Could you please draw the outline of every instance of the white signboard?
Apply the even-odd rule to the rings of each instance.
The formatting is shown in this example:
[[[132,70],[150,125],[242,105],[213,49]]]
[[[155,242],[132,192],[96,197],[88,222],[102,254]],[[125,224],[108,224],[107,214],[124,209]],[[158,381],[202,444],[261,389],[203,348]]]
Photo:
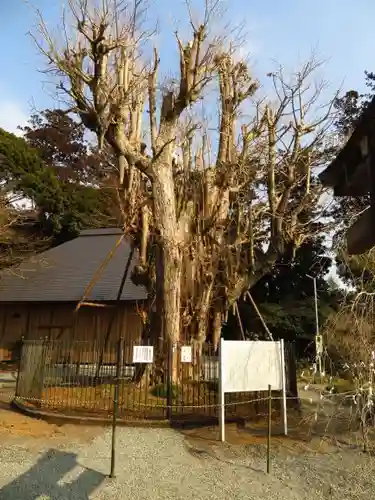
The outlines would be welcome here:
[[[272,391],[282,390],[284,432],[287,436],[286,380],[285,372],[284,345],[283,339],[279,342],[267,341],[225,341],[221,338],[220,349],[219,373],[220,417],[220,436],[222,441],[225,441],[225,392],[248,392],[267,391],[270,385]]]
[[[190,346],[182,346],[181,349],[181,362],[184,363],[191,363],[192,361],[192,347]]]
[[[133,346],[133,363],[152,363],[153,361],[153,346]]]
[[[222,364],[222,388],[224,392],[239,392],[262,391],[267,391],[270,384],[273,390],[281,390],[283,385],[281,351],[280,342],[260,341],[224,341],[222,344],[221,360]]]

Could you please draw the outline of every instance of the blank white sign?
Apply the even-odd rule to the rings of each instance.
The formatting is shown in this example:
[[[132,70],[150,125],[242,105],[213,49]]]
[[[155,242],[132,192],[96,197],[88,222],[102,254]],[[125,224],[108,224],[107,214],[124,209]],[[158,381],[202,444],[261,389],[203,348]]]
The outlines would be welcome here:
[[[273,390],[282,390],[283,386],[283,372],[281,350],[280,342],[264,341],[222,341],[221,345],[222,379],[222,392],[244,392],[268,390],[270,384]]]
[[[153,361],[153,346],[133,346],[133,363],[152,363]]]

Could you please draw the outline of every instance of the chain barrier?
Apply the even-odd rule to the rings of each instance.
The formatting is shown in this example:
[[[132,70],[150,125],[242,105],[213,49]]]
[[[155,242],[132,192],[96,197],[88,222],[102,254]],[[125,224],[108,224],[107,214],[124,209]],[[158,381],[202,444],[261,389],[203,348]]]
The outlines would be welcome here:
[[[10,391],[4,392],[0,391],[0,396],[3,397],[5,396],[10,398],[14,399],[14,397],[12,391]]]
[[[145,404],[138,401],[137,406],[149,408],[161,408],[165,409],[169,408],[174,409],[183,408],[181,409],[204,408],[220,408],[221,404],[208,404],[196,405],[174,404],[170,405],[164,404]],[[66,405],[66,400],[59,400],[53,399],[53,401],[46,399],[29,397],[15,396],[10,399],[45,404],[53,403],[55,405]],[[242,401],[224,403],[224,407],[239,406],[264,401],[268,401],[269,397],[263,397]],[[320,401],[327,400],[334,397],[340,396],[344,396],[344,399],[354,398],[357,393],[347,392],[347,393],[320,395]],[[79,407],[88,406],[94,407],[97,406],[95,400],[83,400],[79,399]],[[270,398],[274,401],[283,400],[282,396],[277,397],[273,396]],[[0,392],[0,396],[7,396],[11,397],[11,393]],[[287,397],[286,400],[296,400],[296,397]],[[310,398],[306,401],[309,401],[311,405],[313,402],[312,398]]]

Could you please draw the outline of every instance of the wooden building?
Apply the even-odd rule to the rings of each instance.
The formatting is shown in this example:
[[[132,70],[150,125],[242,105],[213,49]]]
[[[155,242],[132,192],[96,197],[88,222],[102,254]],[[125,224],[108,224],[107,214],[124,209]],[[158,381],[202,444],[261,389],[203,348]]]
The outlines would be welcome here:
[[[360,118],[350,138],[334,160],[319,176],[321,181],[325,186],[332,187],[334,191],[334,196],[343,196],[358,197],[370,195],[371,205],[363,212],[349,229],[347,233],[347,246],[350,254],[361,254],[375,246],[375,96]]]
[[[134,254],[123,288],[119,303],[115,303],[130,253],[130,246],[125,239],[121,239],[122,231],[117,229],[84,230],[77,238],[37,255],[18,266],[2,271],[0,277],[0,361],[11,357],[12,351],[23,337],[30,340],[48,338],[53,339],[92,340],[103,341],[108,332],[110,323],[110,339],[114,340],[122,336],[132,342],[140,338],[142,327],[138,309],[147,298],[146,290],[142,287],[134,285],[131,279],[132,270],[136,264],[137,256]],[[83,305],[75,312],[77,304],[81,301],[94,277],[102,267],[102,272],[85,298],[85,303],[91,305]]]

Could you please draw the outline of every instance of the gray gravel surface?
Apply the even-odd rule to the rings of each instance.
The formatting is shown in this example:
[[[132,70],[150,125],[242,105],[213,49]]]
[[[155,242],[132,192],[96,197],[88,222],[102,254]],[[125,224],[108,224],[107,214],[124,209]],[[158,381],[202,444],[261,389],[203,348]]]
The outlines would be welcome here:
[[[136,500],[182,499],[186,500],[245,499],[301,500],[306,499],[369,499],[375,495],[375,466],[373,460],[357,451],[336,448],[325,454],[313,452],[297,453],[292,450],[276,450],[272,458],[272,473],[268,476],[265,472],[265,450],[263,446],[233,446],[208,443],[203,440],[187,441],[183,435],[171,429],[152,429],[122,428],[118,431],[117,477],[113,480],[108,478],[111,431],[104,431],[90,443],[68,443],[53,445],[47,440],[39,440],[37,446],[28,442],[7,442],[0,447],[0,500],[84,499],[107,500],[131,499]]]

